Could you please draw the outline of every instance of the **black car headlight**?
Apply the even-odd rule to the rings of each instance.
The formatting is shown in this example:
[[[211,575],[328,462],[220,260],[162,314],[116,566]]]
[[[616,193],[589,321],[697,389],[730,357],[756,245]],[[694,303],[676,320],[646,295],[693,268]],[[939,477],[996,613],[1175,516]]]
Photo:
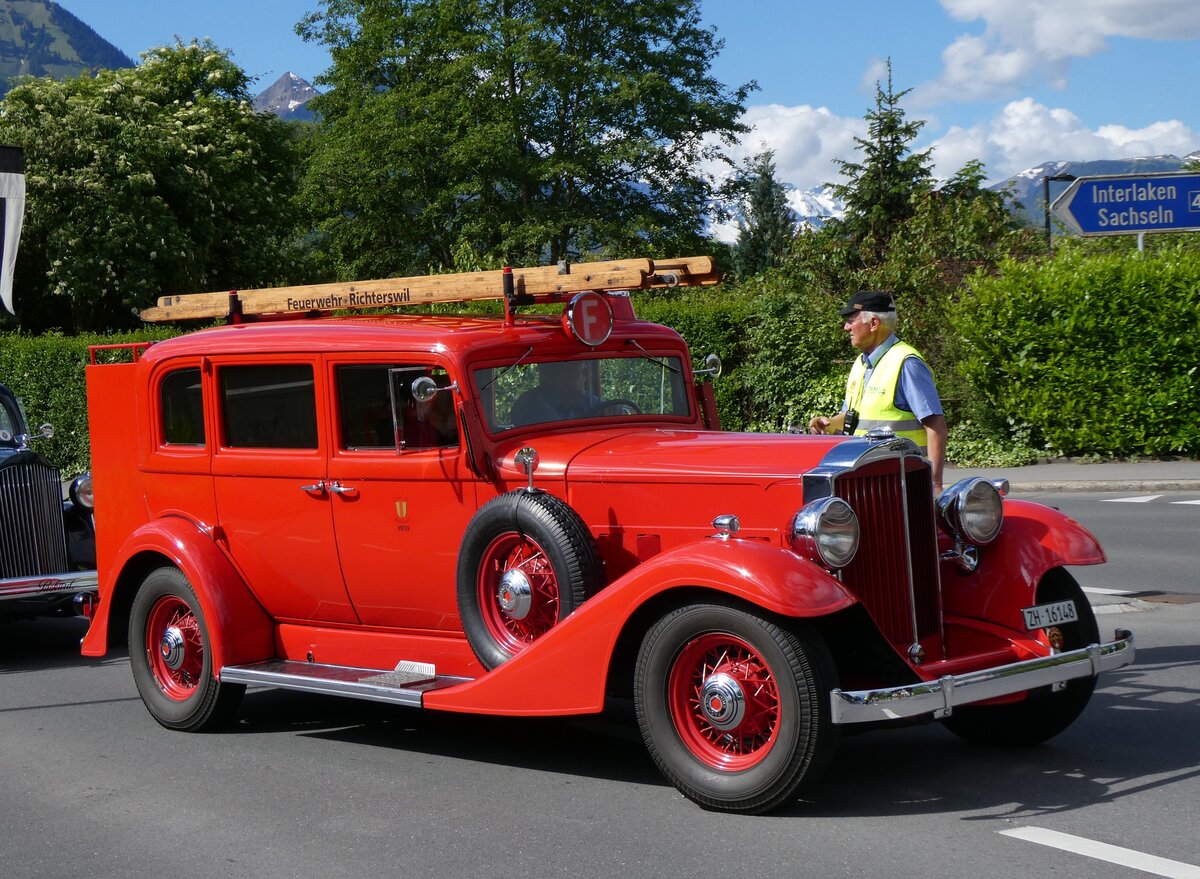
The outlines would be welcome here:
[[[1003,523],[1003,505],[1001,495],[991,483],[981,477],[971,477],[953,484],[938,497],[937,504],[942,525],[954,538],[979,546],[988,544],[996,539]]]
[[[90,472],[79,475],[73,480],[69,488],[69,497],[74,505],[90,511],[94,509],[94,501],[92,479]]]
[[[828,497],[807,504],[794,516],[792,527],[792,543],[797,551],[831,569],[838,570],[848,565],[855,555],[859,544],[860,529],[857,517],[850,507],[842,498]]]

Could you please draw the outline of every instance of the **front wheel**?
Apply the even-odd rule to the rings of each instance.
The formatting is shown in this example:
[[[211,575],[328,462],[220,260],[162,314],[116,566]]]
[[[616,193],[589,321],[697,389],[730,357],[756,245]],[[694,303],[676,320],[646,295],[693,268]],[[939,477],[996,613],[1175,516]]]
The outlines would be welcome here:
[[[943,723],[947,729],[971,744],[1001,747],[1026,747],[1038,744],[1060,733],[1073,723],[1089,703],[1097,679],[1092,676],[1070,680],[1061,691],[1051,692],[1049,688],[1030,692],[1023,701],[1009,704],[968,706],[956,709]],[[1078,615],[1077,621],[1059,627],[1063,637],[1063,652],[1078,649],[1099,642],[1098,626],[1089,601],[1073,576],[1060,567],[1047,573],[1039,585],[1036,598],[1039,604],[1069,599],[1074,601]]]
[[[179,569],[165,567],[154,570],[145,578],[132,603],[129,628],[129,655],[134,679],[144,704],[158,723],[167,728],[185,731],[201,731],[222,724],[236,708],[245,690],[245,686],[220,683],[214,676],[209,633],[203,612],[189,581]]]
[[[835,675],[827,648],[817,632],[794,622],[785,627],[748,611],[724,604],[697,604],[679,608],[656,622],[644,639],[635,668],[635,707],[644,742],[660,770],[687,798],[710,810],[753,814],[765,812],[792,799],[823,772],[835,750],[837,735],[830,718],[829,695]]]

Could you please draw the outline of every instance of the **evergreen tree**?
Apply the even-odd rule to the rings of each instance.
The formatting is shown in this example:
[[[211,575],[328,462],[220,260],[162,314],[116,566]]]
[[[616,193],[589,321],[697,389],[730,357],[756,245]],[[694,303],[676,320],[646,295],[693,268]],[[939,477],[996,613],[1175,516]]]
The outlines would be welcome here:
[[[914,153],[909,148],[924,125],[922,120],[908,121],[899,103],[912,89],[897,93],[893,86],[890,58],[887,63],[887,81],[886,90],[876,81],[875,107],[864,116],[868,124],[868,138],[854,138],[863,155],[861,162],[837,160],[841,173],[849,182],[833,185],[834,193],[846,203],[846,216],[839,226],[855,243],[863,246],[869,263],[882,258],[891,237],[900,224],[914,213],[914,196],[931,188],[930,150]]]
[[[697,171],[698,162],[746,128],[737,121],[751,85],[729,91],[708,73],[722,43],[699,21],[699,0],[595,0],[583,5],[554,0],[322,0],[322,8],[300,23],[302,36],[330,47],[334,66],[318,82],[329,89],[311,102],[319,120],[303,195],[344,275],[363,277],[449,267],[466,251],[485,261],[550,262],[597,252],[650,254],[680,247],[697,247],[714,190],[712,181]]]
[[[735,273],[743,279],[779,265],[796,231],[796,218],[787,201],[785,188],[776,180],[772,151],[767,151],[751,158],[736,179],[734,185],[741,207],[741,217],[738,222],[739,232],[733,254]]]

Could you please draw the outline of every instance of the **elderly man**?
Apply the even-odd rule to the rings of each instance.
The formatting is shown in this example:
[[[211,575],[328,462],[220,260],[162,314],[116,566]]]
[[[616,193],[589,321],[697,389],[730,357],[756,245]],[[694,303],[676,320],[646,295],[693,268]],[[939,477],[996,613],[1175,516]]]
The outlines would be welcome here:
[[[942,490],[947,431],[946,423],[930,369],[916,349],[898,339],[895,334],[897,315],[892,297],[888,292],[863,290],[854,294],[839,314],[845,318],[843,329],[849,334],[851,343],[861,354],[851,369],[842,410],[832,417],[816,416],[809,423],[810,433],[829,433],[846,432],[864,436],[872,428],[889,427],[895,435],[913,439],[931,461],[935,494]]]

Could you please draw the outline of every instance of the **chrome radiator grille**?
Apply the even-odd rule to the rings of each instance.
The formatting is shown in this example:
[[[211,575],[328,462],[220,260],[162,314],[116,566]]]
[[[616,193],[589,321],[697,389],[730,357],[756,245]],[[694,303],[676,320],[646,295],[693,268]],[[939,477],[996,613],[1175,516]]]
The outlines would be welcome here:
[[[836,477],[833,492],[848,502],[860,520],[861,530],[860,548],[853,562],[843,571],[843,582],[864,604],[884,634],[894,645],[904,646],[941,632],[941,618],[938,558],[930,467],[916,456],[875,461]]]
[[[26,460],[0,467],[0,578],[17,577],[66,572],[69,568],[62,509],[62,491],[59,470],[39,462]]]

